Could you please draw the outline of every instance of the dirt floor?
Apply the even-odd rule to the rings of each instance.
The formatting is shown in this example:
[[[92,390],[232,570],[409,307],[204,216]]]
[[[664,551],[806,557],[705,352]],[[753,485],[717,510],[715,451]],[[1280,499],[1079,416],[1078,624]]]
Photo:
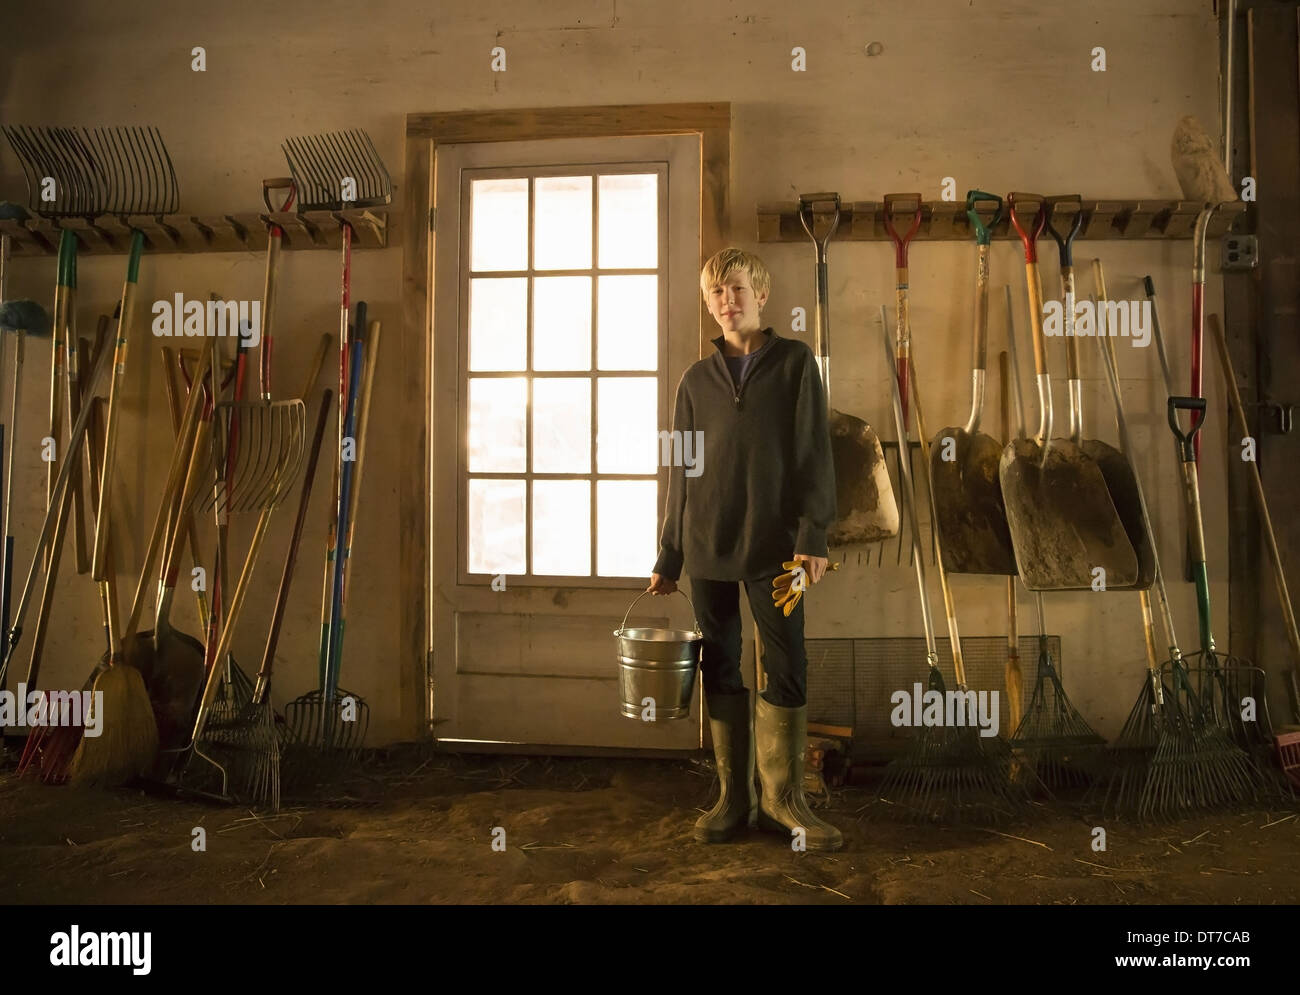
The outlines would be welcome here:
[[[1143,904],[1147,903],[1290,904],[1300,900],[1300,822],[1295,810],[1209,816],[1153,826],[1098,822],[1059,807],[1042,806],[1027,819],[993,829],[904,826],[871,817],[880,806],[866,787],[836,790],[823,814],[846,832],[846,850],[836,854],[796,853],[780,835],[754,833],[730,845],[700,845],[689,834],[698,811],[711,804],[714,781],[709,762],[452,756],[414,747],[375,753],[327,798],[308,803],[288,799],[277,816],[257,815],[246,809],[125,789],[101,792],[49,787],[15,778],[11,764],[0,777],[0,887],[11,903],[346,903]],[[1105,853],[1091,847],[1095,824],[1109,833]],[[195,826],[206,829],[206,853],[192,848]],[[505,850],[492,849],[494,826],[505,830]]]

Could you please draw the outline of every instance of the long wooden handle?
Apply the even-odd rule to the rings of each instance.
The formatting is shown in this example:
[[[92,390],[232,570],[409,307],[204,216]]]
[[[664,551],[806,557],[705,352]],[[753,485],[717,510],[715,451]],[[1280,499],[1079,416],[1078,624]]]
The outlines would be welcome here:
[[[121,396],[124,386],[130,329],[134,318],[140,256],[143,248],[143,234],[133,231],[129,256],[127,277],[123,289],[114,357],[113,376],[110,387],[106,429],[104,459],[100,477],[101,486],[96,517],[95,547],[92,563],[92,577],[97,581],[103,581],[106,575],[104,559],[108,538],[107,515],[111,513],[111,499],[118,430],[121,419]]]
[[[935,560],[942,590],[953,657],[956,682],[959,689],[964,690],[967,686],[966,676],[954,600],[941,551],[936,543]],[[928,493],[932,521],[937,521],[938,517],[930,473],[930,447],[923,417],[923,411],[914,359],[909,361],[911,376],[912,398],[922,453],[922,472]]]
[[[182,415],[179,384],[177,378],[176,353],[169,347],[164,346],[161,351],[164,365],[164,378],[174,433],[179,441],[182,422]],[[196,517],[192,507],[183,507],[182,512],[183,521],[179,524],[185,528],[185,535],[189,540],[193,561],[196,566],[200,565],[200,544],[198,535]],[[209,608],[205,584],[194,585],[200,628],[207,629]]]
[[[203,389],[193,389],[190,394],[182,422],[182,435],[174,449],[167,479],[145,556],[127,624],[124,629],[123,640],[129,639],[138,629],[151,579],[153,566],[168,524],[176,490],[180,487],[189,462],[190,450],[189,444],[197,422],[203,397]],[[214,337],[205,335],[194,379],[196,386],[200,385],[212,359]],[[101,506],[103,502],[103,490],[109,483],[107,476],[101,476]]]
[[[1300,662],[1300,635],[1285,576],[1284,568],[1261,477],[1256,461],[1246,461],[1251,487],[1262,523],[1287,636],[1295,659]],[[1210,314],[1207,319],[1213,334],[1234,409],[1244,437],[1248,437],[1250,433],[1225,337],[1218,314]]]
[[[111,530],[107,554],[107,577],[99,584],[101,608],[106,644],[106,651],[111,658],[117,644],[114,638],[120,627],[120,622]],[[103,449],[104,420],[103,416],[104,400],[98,397],[88,399],[93,408],[88,429],[88,451],[90,467],[88,471],[88,495],[92,503],[97,503],[100,483],[98,475]]]
[[[1014,574],[1006,577],[1007,599],[1008,634],[1007,660],[1004,669],[1004,685],[1007,693],[1010,727],[1013,732],[1018,728],[1023,714],[1022,691],[1023,677],[1019,659],[1018,605],[1017,601],[1016,578]],[[1001,388],[1001,417],[1002,439],[1004,444],[1010,440],[1010,401],[1011,389],[1008,352],[1002,351],[999,357],[999,365]]]
[[[182,525],[183,518],[192,506],[209,466],[209,449],[212,421],[209,416],[201,420],[195,435],[187,474],[178,510],[177,521],[171,542],[165,554],[162,573],[163,585],[158,598],[155,628],[156,635],[170,625],[170,608],[174,593],[180,558],[180,551],[184,545]]]
[[[260,513],[255,531],[233,595],[224,611],[221,634],[215,651],[211,656],[217,663],[210,667],[207,680],[192,734],[192,741],[197,742],[202,732],[210,708],[226,668],[220,664],[230,651],[238,617],[250,586],[257,558],[266,536],[275,506],[269,503]]]
[[[331,671],[336,680],[340,670],[344,629],[346,621],[346,600],[349,589],[352,566],[351,554],[358,507],[373,384],[379,356],[380,321],[369,322],[365,350],[363,379],[358,403],[360,413],[355,431],[355,455],[350,486],[348,523],[343,545],[344,560],[341,591],[339,603],[340,613],[337,623],[338,630],[331,662]]]
[[[298,507],[274,608],[271,623],[254,694],[254,702],[264,700],[270,678],[288,596],[309,504],[310,495],[316,471],[324,433],[327,426],[333,392],[327,388],[323,394],[308,461],[301,488]]]
[[[305,400],[314,392],[315,385],[320,375],[326,357],[333,341],[333,336],[329,333],[323,333],[316,352],[308,368],[308,372],[302,391],[298,396]]]
[[[3,659],[0,663],[0,687],[2,685],[21,633],[24,616],[34,589],[36,570],[45,557],[48,542],[53,531],[61,528],[60,519],[66,519],[65,504],[60,498],[57,505],[47,510],[43,524],[35,545],[33,556],[19,600],[13,615],[12,625],[8,633]],[[87,406],[82,409],[68,443],[68,453],[74,457],[79,451],[84,439],[91,409]],[[55,495],[66,495],[68,481],[73,465],[70,461],[65,460],[55,484]],[[91,375],[91,385],[96,382],[103,368],[103,363],[97,364]]]
[[[82,402],[79,371],[80,364],[78,352],[80,340],[77,334],[76,313],[76,259],[74,242],[74,249],[70,256],[70,271],[66,310],[64,384],[67,401],[65,406],[67,414],[66,423],[69,432],[76,421]],[[85,575],[90,568],[83,508],[83,461],[78,459],[69,484],[73,492],[71,509],[76,569],[79,575]]]

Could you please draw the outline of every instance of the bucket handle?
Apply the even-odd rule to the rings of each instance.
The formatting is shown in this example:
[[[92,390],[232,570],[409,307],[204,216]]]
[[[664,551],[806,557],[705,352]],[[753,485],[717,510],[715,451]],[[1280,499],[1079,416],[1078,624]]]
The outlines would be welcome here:
[[[647,591],[643,591],[632,603],[625,614],[622,625],[618,631],[620,633],[626,630],[626,623],[632,609],[641,598],[653,592]],[[675,591],[669,593],[679,593],[686,598],[691,608],[694,628],[693,631],[699,632],[698,619],[694,610],[693,604],[690,599],[679,586]]]

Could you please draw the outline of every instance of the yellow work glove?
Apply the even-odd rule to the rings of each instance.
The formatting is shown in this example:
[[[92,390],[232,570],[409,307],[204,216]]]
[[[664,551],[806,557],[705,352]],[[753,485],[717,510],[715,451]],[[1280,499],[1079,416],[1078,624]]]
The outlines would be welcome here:
[[[791,560],[782,563],[788,572],[778,575],[773,581],[773,600],[776,607],[783,609],[785,617],[789,617],[801,599],[808,583],[805,569],[800,562]]]
[[[773,579],[773,600],[776,607],[783,608],[785,617],[789,617],[801,599],[809,584],[806,570],[800,561],[794,560],[782,563],[787,571]],[[838,570],[841,565],[837,562],[829,565],[828,572]]]

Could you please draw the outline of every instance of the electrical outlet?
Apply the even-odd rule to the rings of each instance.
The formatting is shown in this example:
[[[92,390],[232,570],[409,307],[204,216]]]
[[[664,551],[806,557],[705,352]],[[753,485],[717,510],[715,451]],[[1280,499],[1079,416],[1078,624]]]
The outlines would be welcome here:
[[[1253,270],[1258,264],[1258,249],[1256,235],[1238,235],[1230,234],[1223,237],[1221,245],[1221,268],[1224,272]]]

